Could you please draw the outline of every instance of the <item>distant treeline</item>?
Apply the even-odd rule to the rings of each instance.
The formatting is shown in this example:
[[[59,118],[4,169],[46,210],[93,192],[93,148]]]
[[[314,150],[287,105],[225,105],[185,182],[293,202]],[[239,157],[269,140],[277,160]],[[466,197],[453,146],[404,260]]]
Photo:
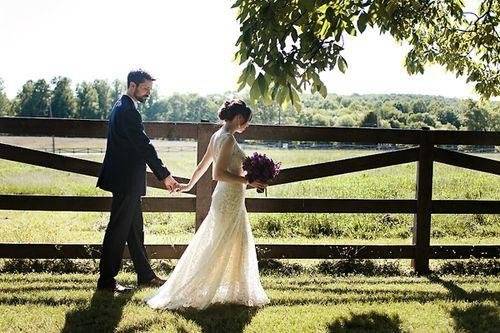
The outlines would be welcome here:
[[[398,94],[357,95],[344,96],[330,94],[325,99],[318,95],[302,95],[303,108],[300,112],[291,107],[281,108],[276,105],[265,105],[260,103],[254,106],[253,123],[316,126],[371,127],[394,128],[420,128],[424,126],[437,129],[479,130],[500,131],[500,102],[482,102],[437,96]],[[106,119],[113,104],[125,91],[125,84],[117,80],[110,82],[103,80],[96,80],[92,82],[79,82],[73,90],[70,78],[56,77],[49,82],[45,80],[27,81],[12,100],[6,96],[3,83],[0,78],[0,116],[39,117],[48,117],[90,119]],[[225,99],[234,96],[234,93],[201,96],[197,94],[176,94],[166,97],[160,97],[154,90],[152,96],[139,108],[144,120],[175,121],[182,122],[217,121],[217,110]],[[244,93],[240,98],[245,99]]]

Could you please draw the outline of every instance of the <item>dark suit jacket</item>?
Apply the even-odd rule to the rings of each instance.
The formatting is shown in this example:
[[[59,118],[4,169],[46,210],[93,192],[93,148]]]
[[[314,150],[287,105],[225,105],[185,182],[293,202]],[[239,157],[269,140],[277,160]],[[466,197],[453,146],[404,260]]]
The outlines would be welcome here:
[[[141,115],[135,107],[133,100],[128,95],[123,95],[115,104],[111,112],[108,125],[107,146],[103,164],[97,184],[97,187],[114,193],[127,194],[135,194],[144,196],[146,193],[146,162],[160,182],[171,174],[159,158],[155,149],[151,143],[149,138],[144,131]]]

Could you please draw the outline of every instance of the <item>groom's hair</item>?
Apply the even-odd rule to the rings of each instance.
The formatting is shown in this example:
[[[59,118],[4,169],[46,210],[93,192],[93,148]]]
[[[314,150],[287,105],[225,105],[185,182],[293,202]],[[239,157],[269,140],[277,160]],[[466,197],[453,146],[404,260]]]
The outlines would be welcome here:
[[[133,82],[137,85],[146,81],[155,81],[156,79],[152,77],[149,73],[141,69],[137,69],[139,70],[134,70],[129,72],[127,78],[127,88],[131,85],[129,84]]]

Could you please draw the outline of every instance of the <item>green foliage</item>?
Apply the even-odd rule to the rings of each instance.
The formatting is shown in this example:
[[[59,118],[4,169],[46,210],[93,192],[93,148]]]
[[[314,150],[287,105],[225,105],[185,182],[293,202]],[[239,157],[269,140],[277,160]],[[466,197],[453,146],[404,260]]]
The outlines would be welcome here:
[[[126,89],[126,83],[116,79],[112,82],[110,90],[110,95],[111,103],[113,104],[125,93]]]
[[[10,100],[9,100],[4,91],[4,84],[2,79],[0,77],[0,116],[11,116],[12,114],[12,108]]]
[[[475,101],[437,96],[402,94],[361,95],[341,96],[330,94],[324,98],[316,94],[301,94],[302,112],[297,113],[292,105],[283,107],[274,102],[260,100],[251,107],[254,111],[252,124],[275,124],[309,126],[331,126],[352,127],[363,126],[387,128],[414,128],[419,129],[424,126],[439,129],[455,130],[459,129],[498,130],[500,126],[500,102]],[[123,94],[124,84],[116,79],[110,86],[107,81],[96,80],[92,83],[83,82],[77,85],[76,94],[71,91],[69,78],[57,77],[52,80],[54,88],[53,92],[45,85],[45,98],[51,100],[52,113],[56,117],[68,117],[98,119],[106,119],[112,104]],[[248,100],[249,96],[244,94],[238,95],[233,94],[201,96],[197,94],[176,94],[166,97],[160,97],[157,90],[153,89],[150,98],[144,103],[139,103],[139,109],[145,121],[197,122],[204,120],[211,122],[219,122],[217,112],[225,99],[236,97]],[[35,89],[36,85],[43,88],[43,80],[26,82],[10,109],[13,116],[48,116],[48,106],[36,102],[40,95]],[[35,106],[42,105],[42,110]],[[2,94],[0,89],[0,103]],[[10,101],[6,99],[7,106]]]
[[[417,100],[413,105],[412,107],[413,113],[426,113],[427,111],[427,105],[421,100]]]
[[[428,113],[416,113],[418,114],[413,114],[408,118],[409,124],[426,124],[423,126],[435,128],[436,126],[436,122],[434,118]]]
[[[224,99],[224,96],[213,95],[205,97],[195,94],[175,94],[166,98],[158,98],[149,106],[144,106],[143,113],[145,120],[154,120],[184,122],[198,122],[202,120],[207,120],[211,122],[217,122],[218,120],[217,111]]]
[[[112,101],[111,88],[106,80],[95,80],[92,85],[95,90],[97,94],[98,106],[99,109],[98,114],[98,119],[107,119],[107,116],[112,106],[113,100]]]
[[[362,34],[368,26],[390,34],[397,40],[408,44],[410,48],[405,58],[405,67],[410,74],[423,73],[426,65],[439,64],[459,76],[466,76],[467,80],[474,83],[475,90],[485,98],[500,95],[500,36],[498,30],[500,19],[500,2],[495,0],[482,0],[476,12],[465,12],[463,2],[458,0],[429,1],[425,0],[402,1],[398,0],[344,0],[338,1],[316,0],[277,0],[273,1],[235,0],[233,6],[238,12],[237,19],[240,25],[240,35],[237,41],[236,61],[244,67],[238,82],[240,90],[247,86],[250,90],[250,99],[255,102],[260,98],[267,103],[273,101],[285,107],[290,103],[301,109],[299,93],[309,88],[313,94],[317,92],[325,98],[327,90],[320,77],[320,73],[337,69],[344,73],[348,68],[348,60],[343,56],[344,46],[344,36]]]
[[[360,127],[379,127],[380,125],[380,123],[378,117],[376,113],[372,111],[370,111],[364,116],[360,124]]]
[[[493,123],[494,118],[498,122],[498,114],[495,118],[483,107],[482,107],[475,102],[470,99],[467,103],[467,107],[464,116],[464,124],[468,130],[484,131],[493,129],[498,128],[498,124]]]
[[[99,108],[99,97],[97,91],[93,85],[93,84],[87,82],[83,82],[78,84],[76,93],[77,97],[78,105],[78,118],[85,119],[101,119],[102,112]]]
[[[14,111],[16,115],[23,117],[48,117],[49,113],[49,106],[51,94],[50,88],[45,80],[42,79],[35,82],[31,80],[27,81],[23,86],[21,90],[16,97],[14,103]]]
[[[52,94],[51,103],[51,108],[52,116],[56,118],[64,118],[75,117],[76,113],[77,105],[75,96],[71,88],[71,79],[64,77],[57,77],[52,80],[54,87]]]
[[[448,124],[452,125],[455,129],[459,129],[461,127],[461,123],[459,115],[457,113],[450,109],[444,109],[437,111],[437,118],[441,124],[445,125]]]

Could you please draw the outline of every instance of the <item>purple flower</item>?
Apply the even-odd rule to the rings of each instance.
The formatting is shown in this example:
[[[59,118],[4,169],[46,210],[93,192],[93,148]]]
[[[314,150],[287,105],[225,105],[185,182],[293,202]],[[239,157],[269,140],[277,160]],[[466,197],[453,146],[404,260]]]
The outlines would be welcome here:
[[[273,179],[278,175],[280,170],[281,162],[276,163],[271,159],[264,154],[260,154],[256,152],[253,155],[246,157],[243,163],[243,170],[247,172],[246,177],[250,182],[257,180],[261,181],[266,182]]]

